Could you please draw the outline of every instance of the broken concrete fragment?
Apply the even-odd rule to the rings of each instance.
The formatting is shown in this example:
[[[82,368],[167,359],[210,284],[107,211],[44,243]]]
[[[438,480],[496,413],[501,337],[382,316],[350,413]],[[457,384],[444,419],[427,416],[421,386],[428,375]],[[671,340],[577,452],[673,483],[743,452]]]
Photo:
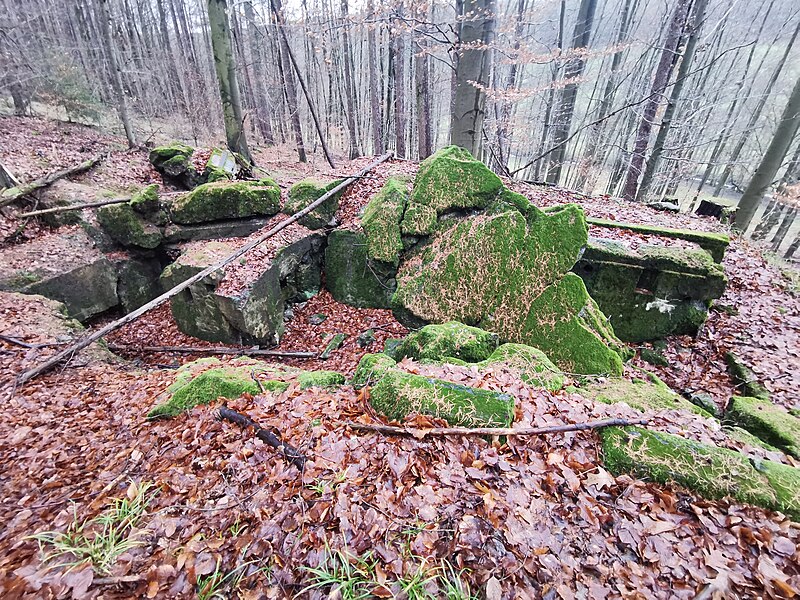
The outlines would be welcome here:
[[[436,228],[438,217],[448,211],[456,209],[485,208],[495,198],[502,187],[501,179],[479,161],[472,157],[469,151],[455,146],[450,146],[440,150],[421,163],[415,179],[413,189],[402,224],[403,233],[409,235],[425,235],[433,233]]]
[[[410,357],[416,360],[426,359],[439,360],[451,357],[470,362],[477,362],[487,359],[497,347],[499,343],[497,334],[463,324],[455,321],[445,323],[428,325],[419,330],[408,335],[398,349],[398,356],[403,357]]]
[[[147,220],[129,203],[101,207],[97,212],[97,220],[108,235],[115,241],[129,248],[154,249],[162,243],[163,233],[161,229]]]
[[[325,254],[326,286],[337,301],[360,308],[390,308],[391,298],[396,286],[396,269],[389,264],[369,259],[365,234],[345,230],[334,230],[328,237],[328,244]]]
[[[733,352],[728,351],[725,356],[725,360],[735,385],[736,392],[744,396],[759,398],[768,400],[770,395],[768,390],[759,382],[755,373],[738,357]]]
[[[222,181],[200,185],[192,191],[176,199],[170,208],[171,219],[178,224],[193,224],[224,220],[276,214],[280,209],[280,188],[272,179],[263,179],[259,181],[240,181],[232,182]]]
[[[796,458],[800,458],[800,420],[781,407],[774,404],[763,398],[733,396],[723,418],[725,422],[745,429],[768,444],[775,447]]]
[[[342,180],[335,180],[331,182],[325,182],[314,179],[306,179],[293,185],[289,192],[288,198],[282,212],[288,215],[292,215],[303,209],[340,184]],[[299,220],[300,224],[311,229],[322,229],[330,223],[338,210],[340,200],[343,190],[333,195],[310,213]]]
[[[583,280],[587,289],[604,314],[608,315],[617,335],[625,341],[638,342],[660,339],[672,334],[695,334],[706,318],[710,304],[724,292],[726,280],[722,267],[714,262],[706,251],[656,246],[642,246],[633,251],[620,243],[591,238],[584,253],[573,269]]]
[[[171,144],[154,148],[149,154],[149,161],[167,182],[175,184],[185,189],[191,189],[205,182],[205,178],[195,170],[191,159],[195,148],[179,142],[172,142]]]
[[[319,356],[319,359],[324,360],[328,359],[333,352],[341,347],[347,337],[347,335],[343,333],[337,333],[330,338],[326,345],[326,346]]]
[[[365,208],[361,221],[367,240],[367,252],[370,259],[391,263],[396,266],[399,262],[399,256],[403,248],[400,225],[408,198],[407,186],[404,180],[396,178],[389,178],[377,195],[372,198]]]
[[[707,498],[717,499],[729,496],[739,501],[784,512],[796,519],[800,516],[800,500],[796,492],[800,483],[800,470],[769,461],[757,461],[758,469],[747,455],[727,449],[706,445],[674,435],[633,427],[622,428],[611,427],[601,430],[604,465],[614,474],[631,473],[638,477],[664,484],[677,483]]]
[[[110,261],[96,249],[87,234],[81,228],[39,237],[29,242],[5,248],[0,254],[0,291],[15,291],[28,294],[38,294],[63,303],[71,317],[83,321],[117,305],[117,273]]]
[[[470,427],[510,427],[514,416],[514,400],[510,395],[492,391],[473,388],[445,381],[392,370],[388,370],[370,390],[370,402],[375,409],[390,419],[400,421],[412,413],[428,415],[446,420],[450,425]]]

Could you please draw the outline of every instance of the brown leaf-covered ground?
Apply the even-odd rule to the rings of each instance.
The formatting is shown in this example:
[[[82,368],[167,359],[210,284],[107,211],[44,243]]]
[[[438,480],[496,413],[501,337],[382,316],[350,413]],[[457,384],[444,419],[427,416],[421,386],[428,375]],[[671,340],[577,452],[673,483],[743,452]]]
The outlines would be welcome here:
[[[400,592],[396,581],[447,560],[480,598],[663,598],[788,597],[800,590],[800,526],[777,514],[728,502],[707,502],[683,490],[610,475],[601,467],[597,434],[590,432],[502,440],[390,438],[351,431],[347,421],[374,422],[367,392],[290,388],[284,393],[244,397],[228,403],[301,450],[309,459],[302,474],[250,434],[214,418],[214,406],[200,407],[171,421],[147,422],[144,415],[175,374],[158,363],[177,365],[195,356],[149,355],[117,362],[98,349],[71,367],[56,370],[15,391],[14,376],[54,352],[54,348],[24,348],[0,341],[0,462],[0,597],[194,598],[199,577],[240,567],[244,578],[227,597],[258,598],[325,597],[330,590],[304,591],[327,546],[374,558],[377,598]],[[737,348],[783,405],[797,406],[800,306],[785,277],[748,244],[735,241],[724,262],[732,284],[721,302],[731,309],[714,311],[697,339],[668,339],[669,366],[658,373],[677,389],[708,390],[722,404],[733,390],[720,355],[728,348]],[[160,490],[143,523],[142,545],[123,554],[111,574],[130,581],[103,581],[86,568],[45,570],[28,535],[98,515],[111,498],[125,495],[131,481],[155,483]],[[346,344],[327,361],[295,361],[294,366],[351,371],[361,354],[378,350],[386,337],[405,333],[388,311],[360,310],[338,304],[324,292],[295,309],[280,349],[320,351],[329,333],[348,333]],[[436,368],[404,361],[404,369],[512,394],[518,402],[516,425],[544,425],[585,421],[610,416],[640,416],[626,407],[595,404],[575,394],[546,392],[523,385],[515,374],[504,369]],[[552,190],[530,190],[540,201],[580,200],[592,216],[712,229],[712,223],[601,199],[588,200]],[[164,306],[109,337],[116,343],[212,345],[180,334]],[[717,423],[674,411],[654,414],[650,427],[708,442],[724,443]],[[36,311],[0,302],[1,332],[35,343],[51,341]],[[354,227],[358,211],[392,168],[411,175],[413,164],[399,161],[352,187],[343,200],[342,220]],[[268,165],[297,179],[312,173],[287,158]],[[355,339],[372,327],[377,340],[363,349]],[[360,169],[369,159],[339,166],[341,175]],[[444,594],[433,580],[427,590],[437,598]],[[317,313],[328,317],[315,326]]]

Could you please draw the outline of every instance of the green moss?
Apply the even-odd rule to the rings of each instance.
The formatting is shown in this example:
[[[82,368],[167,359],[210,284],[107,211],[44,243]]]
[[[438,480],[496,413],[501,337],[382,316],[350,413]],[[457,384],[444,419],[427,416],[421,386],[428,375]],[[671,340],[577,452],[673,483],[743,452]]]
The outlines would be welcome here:
[[[781,407],[773,404],[767,400],[760,398],[733,396],[724,418],[725,422],[742,427],[765,442],[782,450],[795,458],[800,458],[800,420]]]
[[[706,445],[674,435],[651,431],[636,427],[620,428],[605,428],[601,431],[604,464],[613,474],[632,473],[639,477],[663,484],[676,483],[696,492],[707,498],[717,499],[729,496],[741,501],[769,508],[778,506],[778,498],[768,479],[754,468],[746,455],[733,451]]]
[[[387,355],[382,353],[376,354],[367,354],[362,357],[349,383],[354,387],[359,388],[373,384],[379,380],[382,376],[396,365],[396,361]]]
[[[367,248],[368,256],[372,259],[386,262],[398,265],[400,252],[404,249],[401,237],[400,223],[406,206],[408,195],[405,182],[397,178],[389,178],[376,196],[372,198],[365,208],[362,218],[362,224],[367,240]]]
[[[272,215],[280,210],[280,189],[274,181],[266,179],[257,181],[217,182],[200,185],[192,191],[178,198],[171,207],[172,220],[180,224],[192,224],[227,219],[243,218],[259,215]]]
[[[157,167],[167,161],[176,157],[182,157],[187,160],[194,152],[194,148],[185,144],[175,141],[168,145],[157,147],[151,150],[149,154],[149,160],[153,165]]]
[[[212,368],[191,379],[184,375],[169,388],[173,395],[168,401],[157,406],[148,413],[147,418],[166,417],[172,417],[191,409],[199,404],[207,404],[221,397],[232,399],[238,398],[245,393],[255,395],[261,392],[258,384],[252,377],[250,371],[243,368],[234,369],[226,368]]]
[[[669,362],[660,350],[647,348],[640,348],[640,357],[646,362],[652,365],[665,367],[669,366]]]
[[[328,237],[328,245],[325,252],[325,264],[326,286],[337,301],[360,308],[389,308],[391,296],[396,286],[395,278],[396,270],[393,266],[386,263],[373,261],[368,255],[366,238],[364,234],[345,230],[335,230]]]
[[[161,230],[151,223],[146,222],[134,209],[129,203],[101,207],[97,212],[98,222],[110,237],[119,243],[127,247],[136,247],[148,249],[153,249],[160,245],[163,238]]]
[[[407,356],[417,360],[424,359],[440,360],[445,357],[452,357],[471,362],[476,362],[487,359],[498,346],[498,335],[454,321],[442,324],[436,325],[428,325],[406,337],[399,349],[400,356]]]
[[[651,381],[639,379],[630,380],[621,378],[611,378],[601,382],[592,382],[587,384],[579,390],[580,394],[590,399],[608,404],[623,402],[635,409],[641,411],[681,410],[694,413],[706,417],[712,417],[708,412],[690,402],[674,392],[655,375],[651,375]]]
[[[320,370],[300,373],[297,378],[300,389],[305,389],[313,387],[320,387],[325,388],[338,386],[345,384],[345,377],[340,373],[332,371]]]
[[[326,346],[324,350],[320,353],[319,358],[323,360],[329,358],[332,353],[337,350],[342,346],[344,342],[347,337],[347,335],[343,333],[337,333],[331,337]]]
[[[690,230],[675,229],[618,222],[600,219],[591,218],[586,221],[592,225],[609,228],[618,228],[648,234],[680,239],[696,243],[710,254],[715,262],[720,263],[730,242],[730,237],[724,234],[701,232]]]
[[[728,368],[733,379],[737,392],[745,396],[754,398],[769,399],[769,392],[758,380],[754,372],[738,357],[734,353],[729,351],[725,357]]]
[[[786,514],[796,521],[800,520],[800,469],[773,461],[753,459],[753,463],[755,468],[767,478],[776,495],[777,501],[774,508]]]
[[[422,162],[418,170],[406,215],[403,220],[403,234],[424,235],[434,232],[437,216],[451,209],[484,208],[495,198],[502,187],[502,181],[481,162],[473,158],[467,150],[454,146],[450,146],[440,150]]]
[[[404,340],[405,339],[391,338],[387,338],[384,344],[383,353],[389,356],[395,360],[399,360],[402,359],[401,350]]]
[[[411,413],[425,414],[446,420],[450,425],[470,427],[507,427],[511,425],[514,415],[514,399],[509,395],[482,389],[477,389],[444,381],[396,371],[388,370],[370,390],[370,402],[375,409],[390,419],[400,421]]]
[[[477,368],[485,368],[491,365],[500,363],[519,372],[520,379],[526,384],[536,387],[542,387],[551,391],[557,391],[564,387],[565,379],[558,369],[541,350],[527,345],[507,343],[500,346],[484,361],[477,363]]]
[[[232,178],[225,170],[218,167],[212,166],[207,166],[205,172],[206,179],[208,183],[223,181],[228,181],[232,179]]]
[[[780,452],[780,450],[770,445],[741,427],[733,426],[726,426],[724,429],[727,435],[727,437],[734,441],[746,444],[755,448],[761,448],[773,452]]]
[[[342,180],[335,180],[331,182],[323,182],[313,179],[307,179],[294,184],[289,192],[283,212],[288,215],[292,215],[303,209],[340,184]],[[343,192],[339,191],[299,221],[303,225],[311,229],[317,229],[324,228],[332,220],[339,208],[339,201]]]
[[[138,213],[147,215],[159,210],[158,184],[151,184],[137,191],[132,197],[129,203],[132,208]]]

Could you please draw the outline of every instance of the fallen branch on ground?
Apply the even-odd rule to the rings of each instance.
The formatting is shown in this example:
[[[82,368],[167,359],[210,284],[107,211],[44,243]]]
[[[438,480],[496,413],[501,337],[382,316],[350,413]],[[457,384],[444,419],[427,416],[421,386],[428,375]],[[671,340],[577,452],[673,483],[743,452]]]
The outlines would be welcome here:
[[[297,351],[281,351],[251,348],[207,347],[173,346],[139,346],[131,345],[109,344],[108,346],[111,351],[131,352],[136,353],[168,353],[201,354],[243,355],[252,356],[264,356],[298,358],[315,358],[317,354],[313,352]]]
[[[218,410],[218,416],[220,420],[227,420],[243,427],[253,427],[255,431],[255,436],[262,441],[275,449],[290,463],[302,470],[306,461],[306,457],[293,447],[281,441],[279,437],[273,433],[261,427],[247,416],[223,406]]]
[[[93,208],[117,204],[122,204],[130,201],[134,196],[119,198],[65,206],[61,206],[45,209],[22,213],[15,215],[17,219],[39,216],[44,215],[64,212],[81,210],[87,208]],[[165,197],[182,195],[188,192],[169,192],[171,193],[160,194],[159,197]]]
[[[406,435],[421,439],[427,436],[470,436],[474,435],[485,436],[522,436],[579,431],[615,426],[646,425],[650,420],[646,418],[633,420],[615,418],[591,422],[528,428],[482,428],[448,427],[425,429],[415,429],[379,424],[364,424],[352,422],[346,422],[347,426],[358,431],[363,431],[381,433],[388,435]]]
[[[100,155],[85,161],[80,164],[53,172],[32,182],[5,190],[0,196],[0,207],[5,206],[13,202],[42,188],[47,187],[62,178],[89,170],[101,161],[104,156]]]
[[[343,181],[303,209],[279,223],[262,235],[243,246],[217,263],[205,269],[151,301],[120,319],[110,323],[71,346],[58,353],[40,365],[21,374],[18,379],[18,386],[45,372],[107,334],[133,321],[143,314],[159,306],[185,289],[232,262],[312,211],[335,194],[354,182],[361,176],[387,160],[393,155],[389,153],[380,157],[355,175]]]

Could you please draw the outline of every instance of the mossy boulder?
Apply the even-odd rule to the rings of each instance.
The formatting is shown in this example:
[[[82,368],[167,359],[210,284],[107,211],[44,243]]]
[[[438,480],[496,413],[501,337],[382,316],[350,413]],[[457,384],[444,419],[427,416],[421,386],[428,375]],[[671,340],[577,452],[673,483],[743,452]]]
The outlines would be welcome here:
[[[383,353],[367,354],[362,357],[350,381],[351,385],[356,388],[361,388],[368,385],[374,385],[382,376],[396,365],[395,359]]]
[[[375,409],[390,419],[400,421],[412,413],[428,415],[446,420],[450,425],[470,427],[510,427],[514,416],[514,400],[510,395],[492,391],[473,388],[445,381],[393,370],[388,370],[370,389],[370,402]]]
[[[611,427],[601,430],[604,465],[614,474],[631,473],[641,478],[663,484],[676,483],[711,499],[730,497],[742,502],[781,511],[795,518],[800,516],[797,487],[800,483],[800,470],[768,461],[757,461],[758,469],[747,455],[727,449],[707,445],[678,436],[635,427],[622,428]]]
[[[98,221],[107,234],[115,241],[128,248],[154,249],[160,245],[163,239],[163,233],[160,228],[148,221],[137,211],[131,203],[126,203],[101,207],[97,212]]]
[[[408,195],[406,182],[398,178],[389,178],[376,196],[372,198],[365,208],[361,221],[367,240],[367,251],[370,259],[391,263],[396,266],[399,262],[399,256],[403,246],[400,225],[408,199]]]
[[[563,388],[565,384],[565,378],[555,364],[551,362],[544,352],[536,348],[521,344],[507,343],[499,346],[485,361],[478,362],[475,366],[481,369],[486,368],[492,365],[501,364],[518,372],[521,380],[528,385],[535,387],[541,387],[554,392]]]
[[[327,388],[343,385],[346,381],[344,375],[334,371],[322,370],[318,371],[309,371],[298,374],[297,379],[300,389],[306,389],[314,387]]]
[[[800,459],[800,419],[792,415],[783,408],[761,398],[733,396],[724,417],[725,422],[745,429],[768,444],[780,449],[790,455]]]
[[[130,206],[137,212],[146,216],[157,212],[160,208],[158,189],[158,184],[152,184],[140,189],[134,193],[129,202]]]
[[[149,154],[149,161],[158,172],[169,182],[177,185],[186,189],[191,189],[204,182],[204,177],[196,171],[191,160],[195,148],[179,142],[173,142],[167,145],[154,148]]]
[[[282,212],[288,215],[292,215],[303,209],[340,184],[342,180],[337,180],[326,182],[314,179],[307,179],[294,184],[289,191],[288,197]],[[326,227],[334,217],[338,209],[343,190],[333,195],[319,206],[299,220],[300,224],[312,229],[320,229]]]
[[[201,185],[174,201],[170,209],[171,220],[179,224],[192,224],[231,219],[238,219],[262,215],[275,215],[280,209],[280,188],[272,179],[263,179],[259,181],[214,182]]]
[[[497,334],[486,331],[475,327],[471,327],[455,321],[445,323],[428,325],[419,330],[408,335],[398,350],[400,356],[410,357],[416,360],[426,359],[439,360],[449,357],[460,359],[469,362],[477,362],[487,359],[495,350],[499,343]]]
[[[235,364],[208,369],[197,375],[193,375],[191,370],[180,371],[175,382],[166,390],[167,400],[157,405],[147,414],[147,418],[158,418],[173,417],[198,405],[211,403],[219,398],[235,399],[245,394],[256,395],[264,391],[280,392],[288,388],[288,384],[278,380],[256,381],[254,373],[265,370],[251,365],[234,366]]]
[[[455,320],[497,333],[502,341],[521,343],[539,348],[564,370],[569,372],[622,374],[621,345],[602,314],[589,296],[581,279],[568,271],[575,263],[585,245],[587,232],[583,212],[577,205],[566,205],[547,213],[529,205],[524,215],[515,209],[492,211],[467,218],[441,219],[438,230],[428,243],[414,249],[400,267],[397,278],[397,290],[392,300],[398,318],[407,322],[406,312],[427,323]]]
[[[402,222],[403,234],[418,235],[432,234],[436,228],[438,216],[453,209],[485,208],[493,201],[503,186],[501,179],[464,149],[453,145],[440,150],[422,162],[417,173],[406,213]]]
[[[363,233],[344,230],[334,230],[328,237],[328,243],[325,253],[326,286],[337,301],[360,308],[390,308],[392,295],[396,287],[396,268],[387,263],[373,260],[369,257],[366,237]]]
[[[611,404],[623,402],[635,409],[644,412],[648,411],[679,410],[690,412],[706,417],[713,417],[710,413],[677,394],[655,375],[648,374],[648,379],[638,379],[611,378],[600,381],[594,381],[587,383],[577,391],[582,395],[595,401]]]

